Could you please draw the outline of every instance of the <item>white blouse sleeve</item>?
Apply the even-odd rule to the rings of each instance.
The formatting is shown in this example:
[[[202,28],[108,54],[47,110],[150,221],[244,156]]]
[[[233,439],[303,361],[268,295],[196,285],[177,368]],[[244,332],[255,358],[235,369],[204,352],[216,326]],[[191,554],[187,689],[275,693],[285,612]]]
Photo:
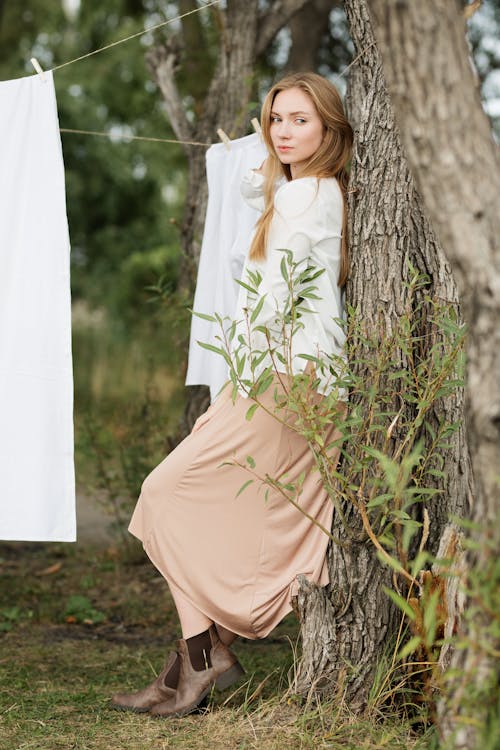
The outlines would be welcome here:
[[[251,168],[243,177],[240,184],[240,191],[247,204],[257,210],[263,212],[265,204],[264,193],[264,175]]]
[[[287,273],[292,275],[292,281],[306,269],[313,243],[323,231],[323,221],[319,207],[317,182],[312,180],[289,181],[281,187],[275,196],[274,213],[270,229],[263,289],[265,299],[254,325],[272,325],[281,321],[280,316],[287,312],[291,302],[289,285],[282,273],[282,262],[285,257]],[[283,250],[291,250],[291,267]]]

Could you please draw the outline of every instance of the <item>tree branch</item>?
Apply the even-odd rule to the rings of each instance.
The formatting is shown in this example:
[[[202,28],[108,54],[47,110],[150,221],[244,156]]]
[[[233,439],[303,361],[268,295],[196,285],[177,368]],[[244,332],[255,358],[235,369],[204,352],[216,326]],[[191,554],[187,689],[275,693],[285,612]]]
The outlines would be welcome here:
[[[175,75],[178,65],[178,50],[173,40],[169,40],[168,44],[157,46],[147,53],[146,60],[151,72],[161,91],[164,99],[168,117],[175,134],[179,140],[185,141],[192,140],[194,136],[193,129],[187,118],[180,93],[175,82]]]
[[[267,12],[263,13],[259,21],[259,25],[257,49],[257,57],[265,51],[276,35],[288,22],[294,15],[306,5],[309,0],[275,0],[271,7]]]

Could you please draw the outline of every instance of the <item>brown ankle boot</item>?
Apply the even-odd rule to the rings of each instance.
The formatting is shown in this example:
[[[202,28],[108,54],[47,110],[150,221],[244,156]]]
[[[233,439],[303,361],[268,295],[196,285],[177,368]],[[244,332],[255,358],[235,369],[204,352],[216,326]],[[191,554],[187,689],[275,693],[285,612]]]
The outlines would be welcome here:
[[[243,669],[232,652],[221,641],[214,626],[211,626],[209,630],[212,646],[210,650],[210,667],[200,671],[193,670],[187,645],[184,639],[178,641],[178,656],[180,660],[180,671],[178,684],[174,699],[163,701],[151,709],[151,715],[166,717],[181,717],[195,710],[214,686],[221,690],[231,685],[245,673]]]
[[[176,652],[172,652],[168,658],[164,668],[155,680],[149,685],[143,689],[134,693],[128,694],[115,694],[111,700],[111,707],[120,710],[129,710],[140,713],[143,712],[148,712],[151,708],[159,703],[167,703],[175,698],[176,691],[173,687],[168,687],[165,683],[165,679],[170,670],[174,665],[178,657]]]

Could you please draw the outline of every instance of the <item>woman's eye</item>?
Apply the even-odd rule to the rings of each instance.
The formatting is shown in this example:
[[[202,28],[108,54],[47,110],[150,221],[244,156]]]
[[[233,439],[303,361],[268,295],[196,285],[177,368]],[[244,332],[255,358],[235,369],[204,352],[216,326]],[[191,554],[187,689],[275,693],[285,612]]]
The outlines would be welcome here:
[[[270,118],[272,123],[279,122],[281,121],[281,117],[280,119],[278,116],[274,116]]]
[[[307,121],[303,118],[296,118],[295,122],[299,124],[303,124]]]

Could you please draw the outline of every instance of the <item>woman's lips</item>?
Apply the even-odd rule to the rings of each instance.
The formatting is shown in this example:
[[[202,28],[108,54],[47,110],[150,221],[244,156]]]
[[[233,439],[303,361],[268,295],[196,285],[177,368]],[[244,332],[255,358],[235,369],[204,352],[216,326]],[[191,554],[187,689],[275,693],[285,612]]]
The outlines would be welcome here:
[[[292,150],[292,147],[290,146],[278,146],[278,151],[282,152],[286,152]]]

